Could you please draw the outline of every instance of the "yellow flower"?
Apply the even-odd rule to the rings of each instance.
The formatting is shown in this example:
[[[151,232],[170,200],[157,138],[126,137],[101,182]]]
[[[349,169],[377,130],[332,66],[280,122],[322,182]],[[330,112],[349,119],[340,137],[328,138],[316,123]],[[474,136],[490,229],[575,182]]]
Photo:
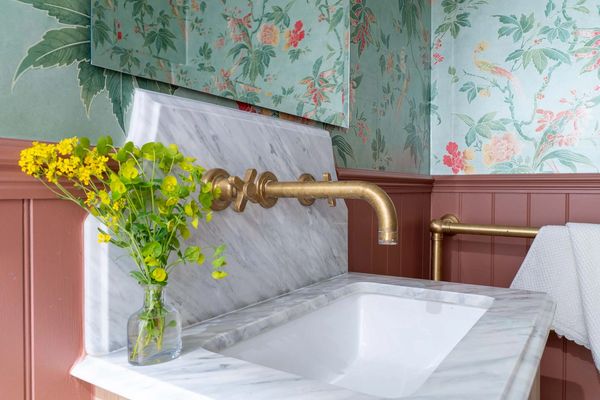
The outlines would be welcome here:
[[[277,46],[279,44],[280,36],[279,38],[280,32],[277,26],[271,23],[266,23],[261,26],[259,32],[258,38],[261,43],[265,45]]]
[[[223,271],[213,271],[211,275],[213,279],[218,280],[222,279],[228,276],[228,273]]]
[[[466,160],[473,160],[475,155],[474,151],[472,149],[468,148],[469,149],[465,149],[463,153],[463,158]]]
[[[102,204],[107,205],[111,204],[110,203],[110,199],[109,196],[107,192],[103,190],[102,190],[98,192],[98,195]]]
[[[177,189],[178,185],[177,179],[173,176],[169,175],[164,178],[164,179],[161,186],[161,190],[165,193],[171,193],[175,191]]]
[[[98,237],[98,242],[101,243],[107,243],[111,240],[111,236],[108,234],[107,234],[100,232],[97,237]]]
[[[480,41],[476,46],[474,50],[475,53],[480,53],[485,51],[489,48],[489,44],[487,42],[483,41]]]
[[[166,280],[167,278],[167,273],[165,269],[158,267],[160,268],[156,268],[151,272],[151,276],[155,281],[159,282],[162,282]]]
[[[112,207],[114,211],[118,211],[122,209],[125,205],[125,199],[121,199],[119,200],[114,202]]]
[[[464,169],[465,174],[474,174],[476,170],[475,171],[475,167],[469,164],[465,164]]]
[[[79,180],[84,184],[82,185],[89,185],[89,184],[91,180],[91,172],[89,168],[83,166],[79,167],[79,168],[77,172],[77,176]]]
[[[65,175],[69,178],[73,178],[78,170],[81,164],[81,159],[76,156],[72,156],[68,158],[57,158],[57,170],[59,173],[59,175]]]
[[[131,160],[129,160],[119,171],[122,176],[129,180],[132,180],[136,178],[139,174],[139,172],[135,165],[135,161]]]
[[[55,162],[51,162],[53,163],[48,164],[45,174],[45,176],[48,182],[55,183],[57,182],[57,177],[56,173],[57,163]]]
[[[45,174],[44,166],[56,160],[55,146],[51,144],[32,142],[32,146],[21,151],[20,156],[19,165],[24,172],[30,175],[38,177]],[[54,177],[54,169],[50,175]]]
[[[90,191],[86,193],[86,198],[85,202],[86,206],[91,207],[92,207],[96,204],[95,203],[97,197],[95,192]]]
[[[77,137],[73,137],[73,138],[64,139],[59,142],[56,146],[56,148],[60,154],[64,156],[69,155],[71,154],[74,148],[78,143],[78,139]]]
[[[147,266],[154,267],[160,265],[160,261],[156,258],[151,256],[146,256],[148,257],[145,257],[144,261]]]
[[[98,153],[96,147],[94,149],[88,152],[84,160],[84,163],[88,169],[90,174],[94,176],[100,177],[107,171],[107,167],[108,157],[102,156]]]

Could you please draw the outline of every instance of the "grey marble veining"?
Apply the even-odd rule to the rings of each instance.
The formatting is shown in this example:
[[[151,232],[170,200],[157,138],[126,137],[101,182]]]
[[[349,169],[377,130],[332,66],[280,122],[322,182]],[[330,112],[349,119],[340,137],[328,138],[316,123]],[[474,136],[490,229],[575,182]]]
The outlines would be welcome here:
[[[253,399],[260,400],[293,399],[333,400],[342,399],[376,399],[373,397],[221,355],[217,351],[327,304],[340,297],[355,291],[365,291],[447,302],[458,304],[489,307],[485,313],[425,382],[417,392],[402,399],[421,400],[447,399],[474,400],[527,399],[540,361],[554,311],[554,305],[545,294],[518,290],[350,273],[329,279],[276,298],[204,322],[184,330],[184,354],[178,359],[164,364],[141,368],[128,365],[125,351],[120,351],[99,357],[87,356],[73,368],[72,375],[129,399]]]
[[[226,243],[230,277],[221,281],[210,279],[210,268],[188,265],[177,268],[171,277],[167,294],[181,313],[185,326],[258,302],[343,273],[347,271],[347,209],[342,201],[333,209],[324,201],[317,201],[312,207],[303,207],[295,199],[281,199],[273,208],[266,210],[257,205],[249,203],[244,213],[239,214],[230,209],[215,214],[212,223],[200,227],[192,240],[201,245]],[[319,178],[323,172],[331,172],[335,180],[335,169],[330,138],[326,131],[299,124],[186,99],[138,90],[135,97],[128,138],[138,144],[156,140],[168,143],[176,143],[185,154],[194,157],[206,168],[220,167],[242,177],[246,168],[255,168],[260,172],[270,169],[281,180],[295,180],[305,171]],[[121,348],[126,344],[125,326],[128,316],[141,306],[142,291],[127,273],[135,267],[122,248],[96,243],[97,221],[89,217],[85,224],[85,341],[87,354],[99,355]]]

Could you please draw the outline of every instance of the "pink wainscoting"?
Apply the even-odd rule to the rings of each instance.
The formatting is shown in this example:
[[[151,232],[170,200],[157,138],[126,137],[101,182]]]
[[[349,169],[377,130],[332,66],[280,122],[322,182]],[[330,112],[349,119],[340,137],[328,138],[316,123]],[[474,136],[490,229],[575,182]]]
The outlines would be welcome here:
[[[454,213],[464,223],[502,224],[536,226],[551,224],[563,224],[568,221],[600,223],[600,175],[593,174],[561,175],[481,176],[436,177],[431,200],[431,217],[437,218],[447,213]],[[528,240],[516,238],[497,238],[470,236],[458,236],[444,240],[444,280],[506,287],[510,284],[524,257],[530,244]],[[600,398],[600,376],[596,370],[589,350],[551,334],[542,362],[541,377],[542,400],[594,400]]]
[[[348,207],[348,223],[349,271],[420,278],[429,276],[429,237],[428,226],[430,215],[430,198],[433,180],[429,177],[384,172],[350,169],[338,169],[337,173],[340,180],[362,180],[378,184],[389,194],[395,205],[398,217],[399,231],[399,244],[395,246],[381,246],[377,244],[377,221],[370,205],[364,201],[356,200],[345,201]]]
[[[83,353],[83,311],[82,224],[84,213],[76,206],[54,198],[51,192],[20,172],[16,164],[19,152],[28,142],[0,138],[0,285],[0,326],[2,330],[0,345],[0,398],[10,400],[28,399],[43,400],[75,400],[92,398],[91,387],[70,376],[69,369]]]
[[[69,376],[69,369],[83,352],[82,261],[82,222],[84,215],[76,206],[54,199],[50,192],[18,171],[16,164],[18,153],[28,142],[0,139],[0,323],[2,330],[0,345],[0,399],[71,400],[92,398],[92,388]],[[600,175],[445,177],[429,178],[371,171],[340,169],[337,174],[341,180],[366,180],[379,184],[390,194],[397,208],[400,230],[400,245],[392,247],[378,246],[376,242],[376,221],[370,207],[362,201],[348,201],[349,217],[349,266],[352,271],[418,277],[429,277],[429,244],[428,223],[430,219],[452,211],[465,222],[526,225],[541,225],[569,221],[600,222]],[[508,286],[529,247],[525,239],[457,237],[446,241],[444,278],[448,280],[498,286]],[[544,355],[542,369],[542,400],[592,400],[600,397],[600,378],[592,363],[589,351],[570,342],[551,335]]]

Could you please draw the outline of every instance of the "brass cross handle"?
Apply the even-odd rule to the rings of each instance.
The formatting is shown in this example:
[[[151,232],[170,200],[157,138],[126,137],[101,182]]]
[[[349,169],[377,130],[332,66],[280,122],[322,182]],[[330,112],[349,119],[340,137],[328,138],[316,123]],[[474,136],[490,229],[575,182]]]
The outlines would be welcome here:
[[[327,173],[323,174],[323,181],[316,181],[311,174],[302,174],[297,181],[279,182],[272,172],[266,171],[257,176],[257,171],[253,169],[247,169],[243,179],[236,176],[231,176],[226,170],[215,168],[205,172],[202,179],[204,183],[212,185],[213,191],[218,194],[213,200],[211,209],[217,211],[224,210],[233,203],[233,209],[237,212],[243,212],[248,201],[258,204],[264,208],[274,207],[279,198],[296,198],[303,206],[310,206],[318,199],[327,199],[330,206],[336,206],[335,198],[350,199],[361,199],[367,201],[376,211],[379,227],[378,236],[379,244],[395,245],[398,241],[397,218],[394,204],[385,191],[376,185],[368,182],[352,181],[341,182],[331,181],[331,175]]]
[[[227,180],[230,185],[234,188],[235,198],[233,206],[234,211],[239,212],[244,212],[248,200],[254,203],[256,202],[256,186],[255,181],[257,174],[256,169],[247,169],[243,180],[236,176],[229,176]]]

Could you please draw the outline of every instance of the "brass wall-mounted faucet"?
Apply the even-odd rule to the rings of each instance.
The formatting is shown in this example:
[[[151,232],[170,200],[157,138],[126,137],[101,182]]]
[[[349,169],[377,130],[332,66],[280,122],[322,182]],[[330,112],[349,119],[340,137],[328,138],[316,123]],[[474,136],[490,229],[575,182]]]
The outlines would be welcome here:
[[[302,174],[297,181],[279,182],[274,174],[268,171],[264,172],[257,176],[257,171],[253,169],[247,169],[244,178],[233,176],[223,169],[211,169],[204,173],[204,182],[212,184],[213,188],[220,188],[220,196],[213,201],[212,209],[216,211],[224,210],[231,205],[236,212],[243,212],[248,201],[258,204],[265,208],[273,207],[280,198],[297,198],[300,203],[305,206],[310,206],[318,199],[328,199],[330,207],[336,205],[336,198],[349,199],[361,199],[367,201],[374,209],[377,215],[378,223],[378,240],[381,245],[396,245],[398,240],[397,218],[394,204],[385,191],[375,184],[361,181],[331,181],[331,176],[328,172],[323,174],[323,181],[316,181],[311,174]]]

